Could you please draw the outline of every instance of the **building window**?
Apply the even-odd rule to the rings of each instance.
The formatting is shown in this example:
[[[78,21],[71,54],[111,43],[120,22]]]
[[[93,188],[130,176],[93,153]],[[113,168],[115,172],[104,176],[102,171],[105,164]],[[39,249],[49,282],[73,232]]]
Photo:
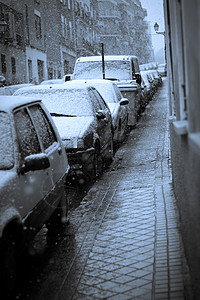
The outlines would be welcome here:
[[[61,16],[61,20],[62,34],[63,37],[67,37],[68,31],[68,23],[66,18],[62,15]]]
[[[44,80],[44,62],[40,60],[37,60],[38,70],[38,75],[39,83]]]
[[[68,0],[68,9],[71,9],[71,4],[70,0]]]
[[[33,78],[32,67],[32,60],[28,60],[28,69],[29,81],[30,83],[33,82]]]
[[[69,36],[72,41],[72,23],[73,22],[69,21]]]
[[[62,31],[62,35],[65,36],[65,19],[63,15],[61,15],[61,23]]]
[[[4,73],[5,75],[6,71],[6,56],[2,54],[1,57],[1,63],[2,73]]]
[[[16,74],[16,61],[14,57],[11,57],[11,64],[12,70],[12,74]]]
[[[68,60],[64,60],[64,74],[68,74],[69,72],[69,61]]]
[[[39,16],[35,14],[35,23],[36,37],[37,39],[41,39],[42,37],[41,23],[41,19],[40,16]]]

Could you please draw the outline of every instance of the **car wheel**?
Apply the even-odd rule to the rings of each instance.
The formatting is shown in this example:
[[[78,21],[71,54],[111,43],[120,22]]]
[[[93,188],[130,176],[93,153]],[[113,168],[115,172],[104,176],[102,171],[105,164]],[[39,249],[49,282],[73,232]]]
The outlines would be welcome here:
[[[15,286],[16,280],[16,244],[14,235],[13,235],[9,233],[5,235],[2,239],[0,254],[0,281],[2,286],[1,288],[1,292],[6,299],[12,295]]]
[[[69,200],[66,193],[65,188],[64,190],[59,205],[51,216],[46,224],[46,226],[49,232],[52,231],[54,231],[62,227],[69,222],[68,216],[69,204]]]

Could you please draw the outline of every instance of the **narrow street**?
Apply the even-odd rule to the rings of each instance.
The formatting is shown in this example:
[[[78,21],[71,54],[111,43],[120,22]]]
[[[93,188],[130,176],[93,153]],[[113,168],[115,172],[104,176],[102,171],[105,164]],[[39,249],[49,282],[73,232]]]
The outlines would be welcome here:
[[[193,299],[190,283],[190,279],[181,237],[178,212],[172,189],[168,124],[168,108],[167,79],[164,79],[163,85],[155,95],[138,122],[136,128],[132,130],[123,145],[117,150],[113,163],[90,189],[80,203],[70,211],[70,223],[56,238],[49,236],[48,246],[40,253],[31,259],[28,266],[28,276],[22,274],[23,280],[15,299],[51,300],[110,299],[124,300],[129,299],[145,300],[156,299]]]

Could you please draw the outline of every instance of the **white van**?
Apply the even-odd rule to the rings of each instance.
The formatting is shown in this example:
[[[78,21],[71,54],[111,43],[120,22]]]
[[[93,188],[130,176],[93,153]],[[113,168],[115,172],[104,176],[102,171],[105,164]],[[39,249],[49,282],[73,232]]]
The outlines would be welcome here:
[[[139,65],[137,56],[120,55],[112,56],[108,55],[104,56],[105,72],[105,79],[109,79],[121,81],[129,81],[137,79],[137,74],[140,74]],[[89,56],[85,57],[81,57],[76,60],[73,77],[73,79],[103,79],[102,66],[102,56]]]
[[[113,56],[109,55],[104,55],[104,61],[105,77],[104,79],[115,80],[123,96],[129,100],[128,111],[128,126],[134,126],[137,121],[137,117],[140,107],[140,93],[141,89],[140,86],[141,82],[141,78],[138,60],[137,56],[125,55],[117,55]],[[73,80],[84,79],[103,79],[103,71],[102,60],[102,56],[89,56],[85,57],[79,57],[76,61],[73,76]]]

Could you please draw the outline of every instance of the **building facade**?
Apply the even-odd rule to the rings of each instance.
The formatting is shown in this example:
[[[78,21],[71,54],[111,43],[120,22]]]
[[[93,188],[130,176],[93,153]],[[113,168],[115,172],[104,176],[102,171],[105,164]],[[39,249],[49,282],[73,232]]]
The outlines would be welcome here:
[[[139,0],[50,0],[0,0],[0,49],[1,53],[0,62],[0,71],[6,78],[7,84],[12,84],[29,82],[37,84],[44,80],[51,79],[61,78],[66,74],[73,73],[74,64],[77,57],[84,56],[101,54],[101,43],[104,43],[105,54],[123,54],[138,55],[141,64],[149,61],[150,48],[147,47],[148,43],[147,24],[144,20],[147,11],[143,9]]]
[[[167,59],[169,88],[170,116],[169,122],[170,130],[171,154],[172,163],[173,185],[176,198],[180,213],[181,223],[181,229],[188,262],[190,268],[195,295],[195,299],[200,299],[200,99],[200,59],[199,55],[200,47],[200,36],[199,32],[200,24],[200,4],[198,1],[176,0],[172,1],[168,0],[164,0],[165,23],[166,33]]]
[[[146,63],[152,60],[152,47],[151,36],[149,33],[148,23],[144,20],[147,14],[146,10],[141,6],[141,2],[138,0],[98,0],[98,10],[99,14],[98,21],[98,26],[100,30],[100,41],[104,43],[105,51],[106,55],[113,54],[117,55],[121,54],[130,55],[134,55],[138,56],[140,63]]]

